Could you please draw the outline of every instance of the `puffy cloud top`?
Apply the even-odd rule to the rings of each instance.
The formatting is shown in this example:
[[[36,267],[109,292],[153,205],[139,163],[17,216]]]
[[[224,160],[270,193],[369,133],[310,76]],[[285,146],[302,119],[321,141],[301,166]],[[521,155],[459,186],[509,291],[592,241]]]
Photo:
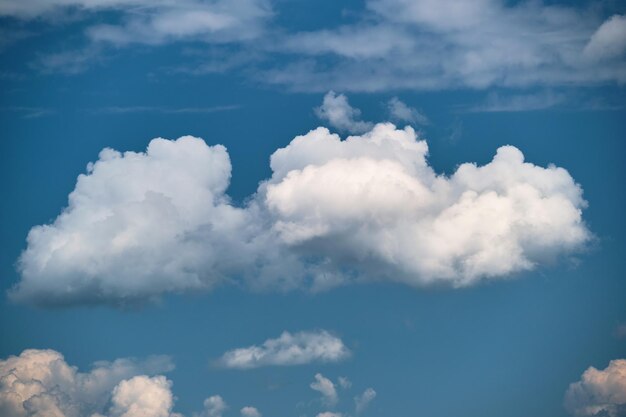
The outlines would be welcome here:
[[[620,417],[626,415],[626,360],[622,359],[611,360],[607,368],[600,370],[593,367],[588,368],[582,375],[581,380],[571,384],[565,396],[565,406],[575,417]]]
[[[438,175],[427,162],[428,146],[410,126],[400,130],[391,124],[378,124],[362,135],[342,138],[321,127],[295,139],[271,156],[272,174],[242,208],[232,205],[226,192],[232,168],[224,146],[207,146],[203,140],[188,136],[175,140],[153,139],[144,153],[103,150],[98,161],[88,166],[87,174],[79,176],[67,206],[52,224],[33,227],[28,236],[28,244],[19,261],[21,280],[11,293],[14,298],[40,304],[108,303],[121,304],[152,299],[164,293],[206,289],[230,280],[240,280],[251,288],[280,289],[308,288],[318,290],[362,280],[393,280],[415,286],[444,283],[456,287],[470,285],[485,279],[500,279],[579,249],[591,236],[582,220],[583,201],[581,188],[565,169],[554,166],[541,167],[525,161],[521,150],[511,146],[499,147],[492,161],[483,166],[465,162],[451,176]]]
[[[12,356],[5,360],[0,360],[0,415],[15,417],[81,417],[100,414],[112,397],[111,417],[170,417],[161,410],[170,410],[173,398],[161,392],[151,394],[145,389],[150,385],[166,387],[169,394],[169,386],[164,377],[135,376],[141,374],[152,374],[169,371],[174,367],[169,358],[163,356],[150,358],[142,362],[126,359],[119,359],[113,362],[97,362],[89,373],[82,373],[66,363],[63,356],[56,351],[31,349],[23,352],[18,356]]]

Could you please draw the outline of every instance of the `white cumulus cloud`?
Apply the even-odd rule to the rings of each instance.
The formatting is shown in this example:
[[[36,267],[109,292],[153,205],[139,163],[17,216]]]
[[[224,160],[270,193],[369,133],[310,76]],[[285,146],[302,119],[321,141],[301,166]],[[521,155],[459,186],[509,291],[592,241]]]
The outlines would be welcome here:
[[[279,338],[266,340],[262,345],[255,345],[228,351],[217,361],[221,365],[229,368],[246,369],[275,365],[279,366],[297,365],[315,362],[336,362],[348,358],[351,352],[338,337],[332,335],[326,331],[316,331],[314,332],[301,332],[295,333],[283,332]]]
[[[51,224],[32,227],[18,264],[21,280],[10,293],[14,299],[42,305],[105,303],[117,305],[155,299],[167,292],[205,290],[236,280],[249,288],[284,290],[305,288],[317,291],[358,281],[389,280],[413,285],[446,284],[455,287],[470,285],[486,279],[501,279],[520,271],[529,270],[580,249],[590,237],[581,214],[586,205],[581,188],[565,169],[551,165],[543,168],[525,160],[522,151],[512,146],[499,147],[492,161],[482,166],[464,162],[449,176],[437,174],[427,161],[428,146],[410,126],[400,130],[391,124],[377,124],[367,133],[343,139],[321,127],[299,136],[270,156],[272,174],[243,207],[234,206],[226,193],[232,169],[225,147],[208,145],[201,139],[188,136],[175,140],[153,139],[145,152],[119,152],[106,148],[80,177],[66,207]]]
[[[166,391],[157,391],[156,395],[147,391],[143,396],[137,394],[137,387],[166,387],[169,394],[169,384],[164,377],[150,377],[146,375],[170,371],[173,367],[169,358],[162,356],[149,358],[145,361],[121,359],[111,362],[96,362],[90,372],[83,373],[66,363],[63,356],[56,351],[31,349],[23,351],[19,356],[12,356],[4,360],[0,360],[0,415],[15,417],[81,417],[101,414],[111,401],[110,417],[169,417],[172,401],[171,394],[161,395]]]
[[[620,417],[626,415],[626,360],[621,359],[611,361],[605,369],[601,370],[591,367],[586,370],[579,381],[570,384],[565,396],[565,406],[572,415],[578,417]]]

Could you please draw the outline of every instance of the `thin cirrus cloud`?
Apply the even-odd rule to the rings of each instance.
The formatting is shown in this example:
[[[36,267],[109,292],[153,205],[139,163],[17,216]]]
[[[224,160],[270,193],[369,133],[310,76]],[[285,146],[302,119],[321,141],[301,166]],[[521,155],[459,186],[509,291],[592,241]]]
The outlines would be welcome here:
[[[580,250],[591,237],[581,215],[586,205],[581,188],[565,169],[551,165],[544,168],[525,161],[522,151],[510,145],[499,148],[492,161],[482,166],[465,162],[450,176],[437,174],[427,162],[428,146],[410,126],[400,130],[390,123],[375,125],[362,135],[343,139],[322,127],[297,137],[270,157],[272,176],[263,182],[244,206],[234,206],[226,193],[232,170],[227,150],[221,145],[209,146],[201,139],[189,136],[172,141],[160,138],[151,141],[146,152],[126,152],[104,149],[95,163],[90,163],[86,173],[79,176],[67,206],[52,224],[32,227],[17,267],[22,278],[10,292],[13,299],[39,305],[109,304],[120,305],[156,300],[164,293],[207,290],[234,280],[253,290],[322,290],[359,281],[395,281],[413,286],[442,285],[462,287],[488,280],[502,279]]]
[[[151,44],[155,45],[184,40],[200,40],[209,42],[242,41],[258,36],[266,22],[273,14],[270,4],[265,0],[211,1],[189,0],[174,2],[163,0],[152,1],[144,0],[116,0],[112,1],[100,0],[54,0],[24,2],[4,1],[0,2],[0,16],[11,17],[22,20],[62,20],[63,14],[72,11],[81,13],[85,16],[105,12],[116,12],[120,22],[111,24],[99,24],[87,27],[86,34],[92,41],[114,44],[119,46],[137,43]]]
[[[565,395],[564,405],[573,417],[592,417],[596,416],[617,417],[626,415],[626,360],[622,359],[611,360],[606,368],[600,370],[590,366],[582,375],[580,380],[571,384]]]
[[[323,330],[321,331],[306,331],[294,333],[284,332],[277,338],[267,340],[260,345],[254,345],[247,347],[234,349],[226,352],[215,362],[219,366],[236,369],[249,369],[267,366],[286,366],[301,365],[316,362],[336,362],[344,360],[350,356],[350,352],[341,339]]]

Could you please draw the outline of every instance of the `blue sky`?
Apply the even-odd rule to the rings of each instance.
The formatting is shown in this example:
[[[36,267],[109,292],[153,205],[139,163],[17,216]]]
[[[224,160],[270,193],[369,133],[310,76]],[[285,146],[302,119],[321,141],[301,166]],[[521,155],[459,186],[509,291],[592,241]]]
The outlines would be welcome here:
[[[616,417],[626,415],[626,290],[625,149],[626,9],[620,2],[541,2],[390,0],[304,2],[277,0],[199,1],[89,0],[0,2],[0,68],[1,182],[0,415],[81,417],[378,416]]]

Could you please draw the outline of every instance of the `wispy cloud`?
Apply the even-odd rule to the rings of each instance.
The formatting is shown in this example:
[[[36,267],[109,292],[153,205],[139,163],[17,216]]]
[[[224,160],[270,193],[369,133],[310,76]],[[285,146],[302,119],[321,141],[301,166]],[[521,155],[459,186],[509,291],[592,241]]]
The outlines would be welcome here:
[[[489,94],[484,102],[464,108],[462,112],[513,112],[534,111],[547,109],[555,107],[565,102],[567,97],[563,94],[555,93],[548,91],[539,93],[525,94],[511,94],[505,95],[494,92]]]
[[[241,105],[224,105],[222,106],[200,107],[182,107],[178,108],[170,107],[140,106],[116,106],[104,107],[92,110],[93,113],[123,114],[136,113],[150,113],[175,114],[212,113],[240,109]]]
[[[18,114],[20,118],[27,119],[32,119],[54,114],[55,110],[50,108],[42,107],[20,106],[8,106],[6,107],[0,107],[0,112],[10,112]]]
[[[300,365],[315,362],[335,362],[343,360],[350,356],[350,352],[342,340],[326,331],[320,331],[291,333],[283,332],[279,338],[266,340],[262,345],[255,345],[226,352],[216,363],[227,368],[246,369],[255,368],[263,366],[277,366]]]

